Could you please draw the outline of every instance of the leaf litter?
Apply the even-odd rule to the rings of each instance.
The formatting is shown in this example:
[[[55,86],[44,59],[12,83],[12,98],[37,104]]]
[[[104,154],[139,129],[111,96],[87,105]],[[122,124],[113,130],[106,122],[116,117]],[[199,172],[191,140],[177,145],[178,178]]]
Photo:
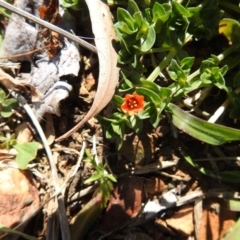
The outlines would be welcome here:
[[[196,239],[209,239],[206,228],[202,225],[214,222],[220,223],[216,228],[211,226],[212,236],[217,233],[219,226],[226,226],[227,222],[221,219],[218,213],[219,206],[225,207],[224,203],[213,197],[220,196],[217,190],[220,186],[224,189],[220,192],[233,196],[227,184],[220,184],[207,177],[203,177],[192,169],[190,176],[185,176],[189,171],[189,166],[181,162],[176,166],[169,165],[163,173],[158,170],[163,168],[157,166],[162,165],[169,160],[178,161],[178,154],[175,145],[179,145],[179,140],[174,139],[170,136],[169,131],[149,132],[139,140],[134,136],[125,136],[131,138],[126,149],[117,155],[113,152],[108,164],[114,173],[125,175],[115,187],[114,193],[105,212],[94,227],[88,234],[87,239],[99,239],[99,233],[106,237],[110,236],[110,239],[137,239],[191,239],[194,233],[193,214],[196,222],[195,229],[200,229],[199,232],[205,234],[201,235],[196,232]],[[56,52],[47,53],[47,49],[38,53],[24,54],[42,47],[42,39],[38,42],[38,31],[22,18],[15,15],[15,26],[12,19],[9,24],[13,29],[8,33],[7,27],[3,48],[2,56],[13,56],[19,54],[25,55],[10,59],[16,61],[29,61],[31,66],[31,72],[20,75],[18,83],[7,82],[4,86],[9,89],[8,85],[14,86],[14,91],[18,90],[25,93],[25,89],[18,87],[24,84],[31,84],[29,96],[33,96],[32,90],[39,91],[39,99],[31,104],[35,114],[40,122],[48,112],[59,116],[68,113],[63,107],[59,107],[59,102],[69,96],[74,88],[66,81],[69,75],[78,76],[81,58],[77,46],[65,38],[60,37],[63,47],[58,47]],[[113,78],[113,82],[105,99],[104,91],[95,94],[91,85],[87,90],[87,94],[99,95],[89,112],[74,130],[83,126],[81,133],[68,132],[72,134],[71,140],[65,140],[69,146],[55,144],[53,149],[55,162],[59,172],[59,179],[66,196],[68,206],[67,211],[69,218],[69,222],[74,223],[75,214],[91,199],[96,200],[89,195],[92,191],[84,193],[81,187],[83,180],[88,178],[94,171],[90,165],[81,163],[83,153],[79,153],[86,143],[89,149],[94,145],[92,137],[95,132],[97,139],[97,154],[101,161],[106,151],[101,132],[101,127],[98,122],[83,124],[102,109],[110,100],[116,86],[118,78],[118,70],[109,67],[107,63],[100,56],[106,49],[100,48],[98,57],[100,69],[105,76],[101,79],[101,71],[98,83],[108,86],[109,80]],[[39,196],[42,204],[47,201],[54,195],[48,161],[44,155],[38,156],[33,172],[35,176],[31,179],[38,186]],[[42,228],[38,225],[38,237],[46,236],[51,239],[58,239],[59,235],[58,217],[54,215],[57,205],[52,201],[44,206]],[[236,217],[229,215],[230,221],[229,226],[221,230],[215,238],[219,240],[219,235],[223,236],[234,223]],[[201,199],[205,192],[212,189],[212,203]],[[17,28],[19,39],[11,40],[10,33]],[[142,204],[147,202],[146,199],[150,199],[146,206],[147,211],[141,215]],[[88,3],[90,11],[95,12],[98,5]],[[157,179],[153,181],[151,191],[146,187],[153,176]],[[192,152],[196,153],[203,150],[195,141],[196,147]],[[98,18],[91,19],[92,27],[97,27]],[[25,8],[27,1],[17,1],[21,7]],[[76,116],[81,113],[78,106],[72,115]],[[180,136],[185,144],[191,140],[184,136]],[[142,140],[150,136],[150,145]],[[147,218],[149,213],[153,214],[155,221]],[[84,104],[89,108],[89,101],[82,100]],[[129,162],[129,148],[133,157]],[[186,218],[189,224],[180,224]],[[111,155],[111,149],[107,147],[107,154]],[[106,102],[98,103],[103,97]],[[43,5],[39,0],[37,8]],[[167,127],[166,123],[162,123],[162,128]],[[224,217],[230,213],[227,209]],[[79,196],[71,197],[78,192]],[[158,160],[152,164],[153,158]],[[159,213],[159,209],[167,209]],[[141,176],[142,172],[149,175]],[[186,194],[186,199],[180,197]],[[199,201],[204,210],[198,205]],[[106,56],[112,55],[111,51]],[[68,104],[67,100],[62,104]],[[76,172],[80,172],[78,178]],[[29,231],[33,235],[37,233]],[[100,90],[105,89],[100,86]],[[57,117],[52,117],[56,121]],[[94,10],[90,10],[92,6]],[[109,72],[110,68],[113,72]],[[203,216],[198,212],[202,212]]]

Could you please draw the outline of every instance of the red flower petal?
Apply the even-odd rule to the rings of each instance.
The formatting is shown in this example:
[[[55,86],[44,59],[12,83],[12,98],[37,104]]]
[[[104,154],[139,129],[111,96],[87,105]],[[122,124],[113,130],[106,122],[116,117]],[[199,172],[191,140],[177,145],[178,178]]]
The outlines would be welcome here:
[[[124,103],[120,107],[122,111],[130,116],[136,114],[144,109],[144,96],[133,93],[132,95],[127,93],[124,99]]]

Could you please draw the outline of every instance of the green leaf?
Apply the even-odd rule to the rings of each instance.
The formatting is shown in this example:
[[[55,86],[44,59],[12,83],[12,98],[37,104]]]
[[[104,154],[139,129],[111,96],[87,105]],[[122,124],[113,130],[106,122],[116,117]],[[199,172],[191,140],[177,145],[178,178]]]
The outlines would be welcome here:
[[[153,91],[149,89],[141,87],[136,87],[136,93],[140,95],[144,95],[145,97],[149,99],[157,106],[161,105],[161,101],[162,102],[160,97]]]
[[[212,71],[210,70],[213,66],[214,67],[218,65],[211,59],[206,59],[208,60],[203,60],[200,67],[200,72],[201,74],[207,71]]]
[[[119,22],[118,29],[124,33],[128,34],[132,34],[132,33],[136,32],[136,29],[134,25],[135,20],[133,18],[129,13],[128,11],[122,8],[118,8],[117,11],[117,17]]]
[[[198,118],[184,111],[175,105],[171,103],[169,103],[168,108],[171,111],[172,115],[172,120],[174,125],[186,133],[199,140],[213,145],[220,145],[226,142],[237,140],[240,140],[240,130],[223,126],[221,125],[210,123],[201,119]]]
[[[35,142],[30,142],[28,143],[20,144],[18,143],[13,146],[18,152],[16,159],[17,165],[18,163],[19,168],[23,170],[27,168],[28,163],[33,160],[34,160],[37,154],[37,150],[39,145],[39,143]]]
[[[121,137],[123,137],[123,136],[125,132],[125,123],[117,122],[119,123],[112,123],[111,125],[114,132],[115,133]]]
[[[1,131],[0,134],[0,142],[3,142],[7,140],[8,138],[5,137]]]
[[[164,107],[164,105],[162,104],[163,107],[160,109],[154,109],[150,115],[150,121],[154,128],[156,128],[158,125],[161,119],[161,113]]]
[[[229,210],[234,211],[240,212],[240,201],[238,200],[233,199],[229,199],[228,201],[227,199],[227,202]]]
[[[153,82],[145,80],[141,80],[139,86],[140,87],[146,88],[156,93],[157,94],[161,93],[160,92],[160,89],[158,85]]]
[[[172,9],[173,7],[172,12],[173,16],[178,15],[182,15],[188,18],[189,17],[191,17],[191,13],[179,3],[175,1],[173,1],[172,4]]]
[[[186,87],[187,85],[187,77],[186,75],[179,65],[175,59],[172,59],[170,63],[170,65],[168,69],[168,73],[171,79],[177,81],[180,86],[182,87]]]
[[[38,238],[33,237],[29,235],[23,233],[19,231],[11,229],[5,226],[0,223],[0,231],[13,234],[18,235],[24,238],[24,239],[31,240],[37,240]]]
[[[161,99],[164,103],[167,103],[171,101],[172,90],[169,88],[161,88],[160,91],[160,95],[159,95]]]
[[[117,182],[116,178],[111,174],[105,174],[105,177],[112,181],[113,182]]]
[[[221,172],[217,172],[211,171],[207,169],[206,169],[195,162],[194,162],[190,156],[185,153],[181,151],[182,154],[186,161],[191,165],[196,168],[202,173],[213,178],[215,178],[223,181],[235,183],[240,183],[240,171],[235,171]]]
[[[61,5],[62,7],[67,8],[73,7],[75,4],[74,2],[69,2],[65,0],[61,3]]]
[[[82,239],[86,239],[85,236],[88,231],[99,217],[102,211],[104,210],[105,206],[104,195],[102,191],[100,191],[86,204],[85,204],[83,208],[77,213],[76,218],[74,222],[71,226],[70,231],[71,235],[71,239],[78,239],[78,240]]]
[[[12,12],[3,7],[0,7],[0,14],[4,15],[5,17],[10,18]],[[7,0],[8,3],[13,3],[11,1]]]
[[[138,40],[142,35],[146,35],[147,30],[149,25],[148,24],[144,19],[141,12],[136,12],[133,16],[134,19],[139,31],[138,34],[139,34],[139,38],[137,34],[136,38]]]
[[[239,42],[240,40],[240,26],[239,22],[233,19],[224,18],[226,19],[222,19],[219,23],[219,33],[224,35],[228,40],[231,43]]]
[[[84,184],[88,184],[95,181],[99,180],[102,176],[104,174],[101,172],[97,171],[93,174],[92,175],[92,176],[86,180],[85,179]]]
[[[147,31],[147,34],[140,39],[140,46],[139,50],[142,52],[145,52],[151,49],[154,44],[156,39],[156,35],[155,30],[153,24],[151,27],[150,25]]]
[[[153,8],[152,7],[153,22],[155,22],[161,17],[159,16],[165,15],[165,10],[160,3],[156,2],[155,1]]]
[[[118,108],[119,107],[123,104],[124,101],[123,98],[117,95],[114,95],[113,100],[112,98],[112,102],[114,106],[114,107]]]
[[[18,106],[18,103],[16,99],[12,98],[8,99],[6,99],[2,104],[1,115],[2,117],[7,118],[11,116],[12,114],[12,109]]]
[[[177,80],[179,76],[177,76],[181,73],[184,73],[179,65],[175,59],[172,59],[169,66],[168,70],[167,70],[169,75],[171,79],[176,81]]]
[[[240,217],[233,227],[226,235],[226,236],[221,239],[223,240],[238,240],[240,235]]]
[[[6,97],[6,96],[5,92],[1,89],[0,90],[0,104],[3,103]]]
[[[118,124],[126,119],[123,117],[127,116],[123,113],[117,112],[113,114],[107,118],[105,117],[98,116],[98,119],[101,125],[107,128],[113,123],[114,124]],[[120,119],[119,116],[122,116]]]
[[[218,88],[223,89],[228,92],[228,90],[226,86],[225,85],[225,80],[223,76],[224,75],[225,75],[228,69],[228,68],[226,65],[220,69],[217,65],[216,67],[214,62],[210,60],[205,60],[207,61],[203,61],[203,62],[200,69],[200,74],[201,72],[200,78],[202,82],[205,86],[213,84],[218,87]]]
[[[143,127],[143,123],[142,119],[139,118],[138,115],[134,115],[130,117],[129,121],[132,129],[134,129],[134,130],[137,134],[140,133]]]
[[[171,12],[171,6],[168,4],[161,4],[157,2],[155,2],[152,11],[153,18],[152,20],[155,26],[154,25],[156,33],[160,33],[160,32],[162,28],[164,23],[170,18]]]
[[[138,113],[137,115],[140,119],[144,120],[142,119],[150,118],[151,114],[151,107],[152,109],[151,105],[153,105],[149,102],[147,102],[144,107],[144,110]]]
[[[128,3],[128,9],[127,7],[128,12],[132,15],[135,15],[133,14],[140,11],[138,7],[138,6],[135,1],[131,0],[129,0]]]
[[[107,174],[104,176],[113,182],[117,182],[117,179],[111,174]]]
[[[132,62],[133,61],[133,57],[135,57],[130,54],[131,50],[125,49],[121,49],[118,53],[118,63],[122,64],[125,65],[123,64],[128,64]]]
[[[189,74],[190,71],[195,59],[194,57],[187,57],[183,59],[180,61],[180,64],[182,70],[183,70],[185,74]]]
[[[1,148],[9,149],[16,144],[16,138],[15,134],[11,134],[10,138],[5,138],[5,141],[3,136],[0,137],[1,139],[0,141],[3,141],[2,145],[1,143]]]

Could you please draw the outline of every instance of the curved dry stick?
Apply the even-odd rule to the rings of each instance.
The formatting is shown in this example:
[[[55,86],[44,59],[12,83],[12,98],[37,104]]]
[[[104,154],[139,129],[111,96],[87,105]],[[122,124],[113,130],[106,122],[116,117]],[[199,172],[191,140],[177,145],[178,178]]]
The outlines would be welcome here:
[[[119,69],[117,66],[117,54],[113,47],[112,42],[115,38],[115,32],[113,26],[111,14],[108,6],[99,0],[86,0],[89,9],[92,25],[92,29],[95,36],[95,42],[98,54],[99,62],[99,73],[98,86],[97,90],[92,106],[89,111],[85,116],[76,126],[66,133],[54,141],[60,141],[70,136],[74,132],[84,125],[88,120],[98,114],[110,101],[114,94],[116,86],[118,82],[119,74]]]

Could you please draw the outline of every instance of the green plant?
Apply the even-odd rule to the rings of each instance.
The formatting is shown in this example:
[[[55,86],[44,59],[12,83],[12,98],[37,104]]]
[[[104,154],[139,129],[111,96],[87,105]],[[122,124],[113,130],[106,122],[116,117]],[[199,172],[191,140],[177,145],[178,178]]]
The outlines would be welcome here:
[[[13,113],[13,109],[17,107],[18,105],[18,103],[16,99],[12,98],[7,98],[6,94],[1,88],[0,90],[0,112],[1,116],[5,118],[9,118],[12,114]]]
[[[37,151],[39,144],[36,142],[31,142],[22,144],[18,143],[15,137],[15,134],[13,134],[9,137],[5,137],[2,132],[1,134],[0,132],[0,139],[1,145],[0,145],[2,149],[8,149],[12,148],[12,147],[16,149],[18,153],[16,157],[16,161],[20,169],[26,169],[28,163],[36,157]],[[13,109],[17,107],[18,103],[16,99],[12,98],[7,98],[6,94],[5,93],[1,88],[0,90],[0,112],[1,116],[5,118],[9,118],[11,117],[13,113]]]
[[[80,10],[84,4],[86,2],[79,0],[65,0],[61,2],[61,6],[65,8],[71,8],[75,10]]]
[[[111,191],[113,187],[112,183],[115,182],[116,182],[116,178],[111,174],[108,173],[106,169],[106,164],[104,164],[101,162],[97,163],[93,156],[91,154],[89,150],[86,150],[86,154],[87,158],[83,161],[86,162],[91,163],[95,171],[90,178],[87,179],[84,183],[84,184],[88,184],[97,181],[99,184],[99,186],[96,191],[95,194],[101,192],[103,196],[101,205],[103,206],[101,207],[106,207],[106,205],[111,193]]]
[[[224,1],[205,1],[201,4],[197,1],[181,4],[176,1],[153,1],[142,10],[134,0],[129,0],[126,8],[117,8],[117,21],[115,27],[119,43],[119,63],[121,67],[122,80],[117,92],[112,101],[117,111],[107,118],[98,117],[105,129],[107,138],[115,138],[120,149],[125,132],[134,131],[138,133],[142,130],[143,122],[149,120],[153,127],[157,127],[164,111],[168,111],[173,117],[173,122],[178,128],[200,140],[212,144],[222,144],[223,142],[240,139],[240,131],[220,125],[210,124],[188,114],[175,106],[183,97],[194,91],[199,91],[206,87],[216,87],[226,92],[233,105],[233,109],[230,116],[234,117],[238,114],[240,99],[238,94],[233,91],[239,84],[239,72],[235,73],[234,82],[226,84],[225,76],[238,65],[239,60],[231,61],[231,56],[239,51],[239,25],[236,20],[223,19],[223,10],[217,5]],[[182,49],[187,43],[193,40],[197,41],[202,38],[210,39],[218,35],[218,31],[226,36],[231,44],[227,49],[217,56],[213,54],[202,62],[197,70],[191,71],[195,61],[194,56],[190,56]],[[144,105],[142,110],[130,115],[121,107],[129,95],[136,94],[144,98]],[[164,72],[168,79],[168,86],[162,86],[155,80]],[[186,119],[185,124],[180,121]],[[212,134],[217,129],[218,133]],[[208,135],[209,130],[212,136]],[[152,65],[157,65],[153,69]]]
[[[86,150],[86,157],[85,162],[91,163],[95,171],[90,178],[89,178],[83,183],[88,184],[94,182],[98,182],[98,187],[94,194],[92,199],[84,206],[78,214],[74,223],[71,228],[71,235],[72,239],[84,239],[86,233],[99,216],[101,214],[102,210],[106,208],[106,205],[109,199],[113,186],[113,182],[117,182],[116,181],[115,177],[107,172],[106,167],[102,162],[97,162],[96,158],[92,156],[89,150]]]
[[[4,137],[2,133],[0,133],[0,137],[1,147],[3,149],[9,149],[13,147],[13,148],[17,150],[16,160],[16,164],[17,162],[19,168],[23,170],[27,168],[28,163],[34,159],[36,159],[35,158],[37,154],[37,150],[39,146],[39,143],[37,142],[31,142],[22,144],[17,142],[16,137],[15,139],[15,134],[12,134],[9,138],[5,137]]]
[[[9,233],[19,236],[23,237],[24,239],[31,240],[37,240],[37,238],[31,236],[23,233],[19,231],[11,229],[5,226],[0,223],[0,231],[2,232]]]

